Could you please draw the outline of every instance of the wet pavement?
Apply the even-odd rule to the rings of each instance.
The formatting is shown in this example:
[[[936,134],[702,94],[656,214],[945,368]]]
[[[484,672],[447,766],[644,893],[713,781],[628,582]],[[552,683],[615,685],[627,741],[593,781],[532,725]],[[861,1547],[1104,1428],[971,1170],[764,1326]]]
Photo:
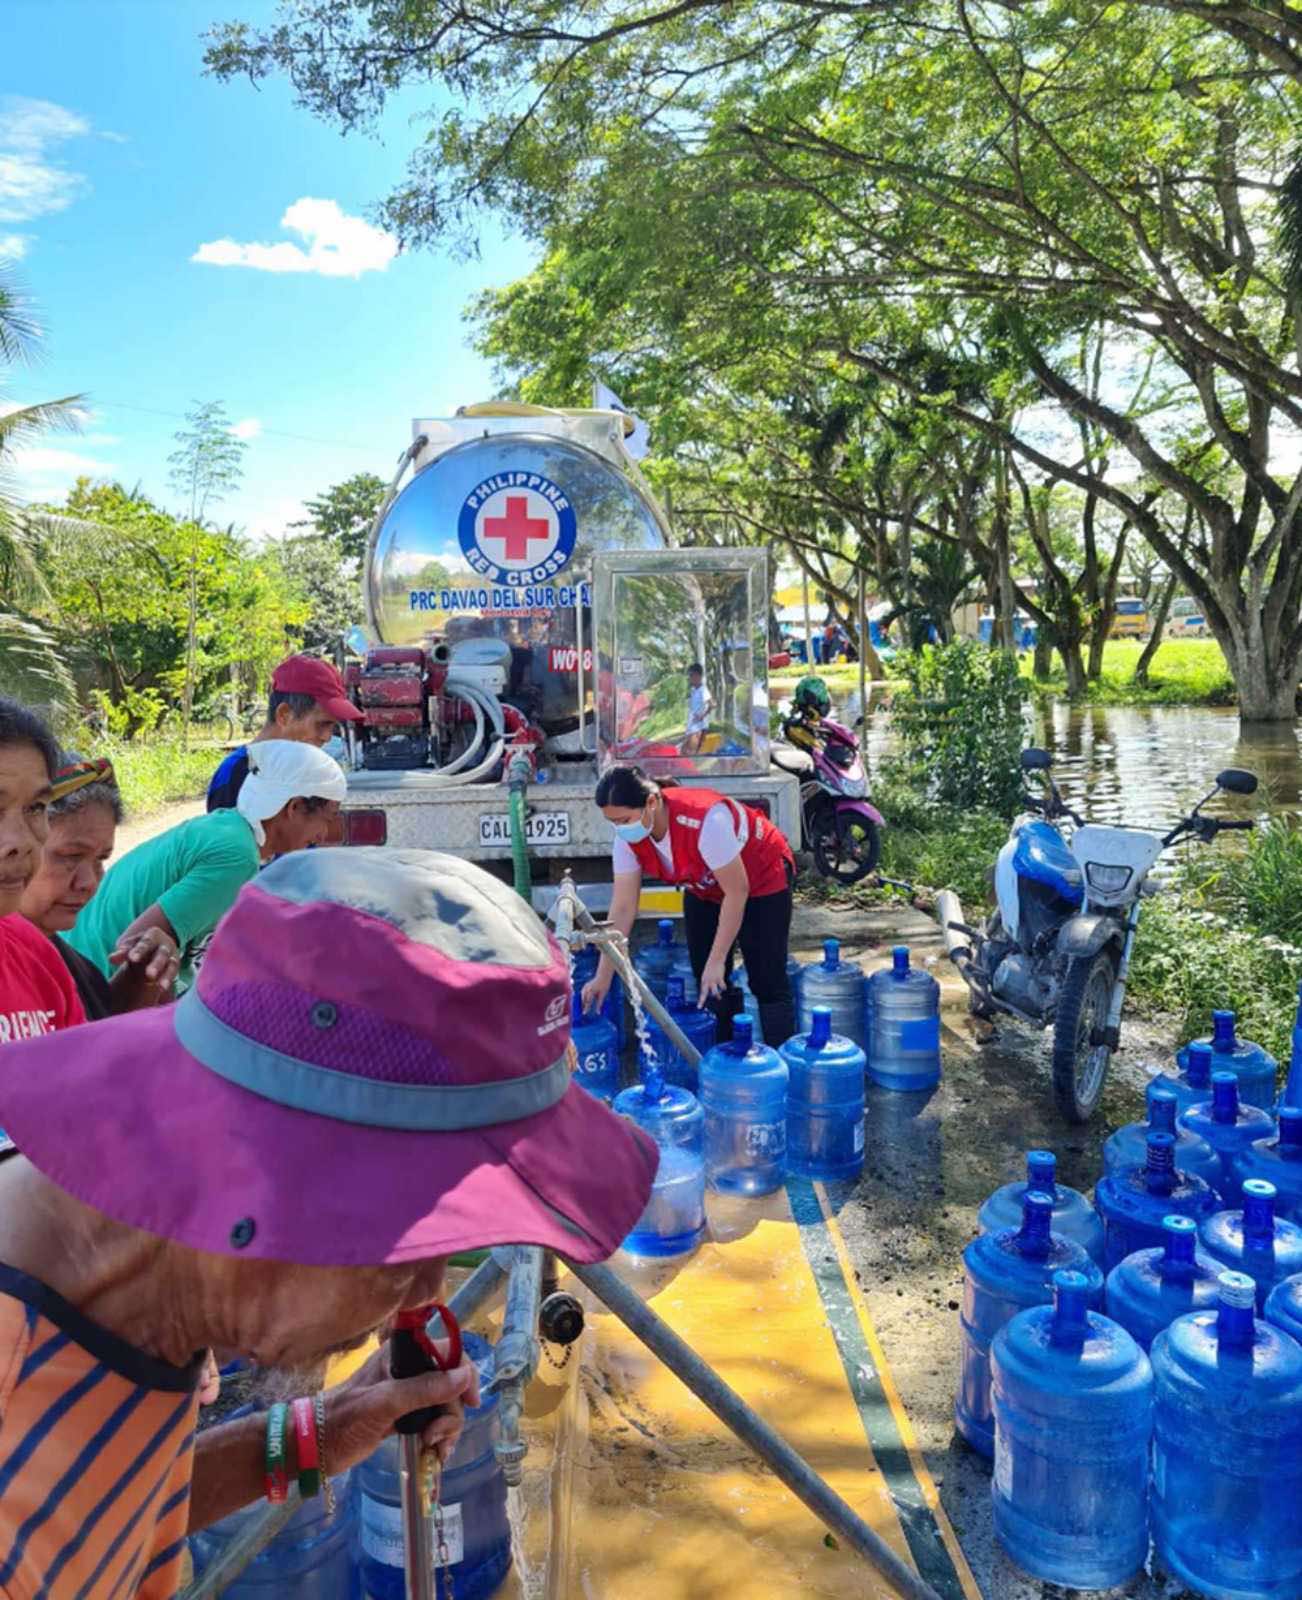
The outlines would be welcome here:
[[[930,1097],[868,1089],[865,1171],[859,1183],[827,1186],[858,1279],[914,1431],[977,1581],[989,1600],[1020,1600],[1061,1591],[1021,1576],[999,1552],[991,1535],[990,1468],[956,1436],[952,1410],[958,1372],[961,1251],[976,1233],[976,1209],[994,1188],[1023,1175],[1025,1151],[1044,1147],[1058,1154],[1060,1181],[1089,1192],[1102,1168],[1101,1145],[1112,1129],[1143,1114],[1144,1062],[1167,1058],[1175,1038],[1150,1024],[1126,1026],[1099,1115],[1088,1129],[1067,1125],[1055,1110],[1048,1071],[1048,1039],[1004,1025],[990,1042],[978,1045],[967,1010],[966,990],[945,959],[939,925],[911,907],[847,908],[797,906],[791,950],[802,962],[820,958],[822,938],[832,936],[869,972],[889,963],[892,944],[909,943],[915,965],[926,964],[942,984],[944,1078]],[[1152,1597],[1163,1590],[1144,1576],[1116,1594]]]

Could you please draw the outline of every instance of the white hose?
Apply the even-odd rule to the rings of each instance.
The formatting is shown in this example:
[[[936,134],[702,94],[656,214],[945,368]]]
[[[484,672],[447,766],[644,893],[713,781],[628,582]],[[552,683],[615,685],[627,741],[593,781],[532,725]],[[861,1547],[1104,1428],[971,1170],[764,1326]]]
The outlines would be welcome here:
[[[461,755],[427,775],[427,781],[439,786],[458,786],[474,783],[487,775],[502,759],[505,748],[505,724],[500,701],[477,684],[457,679],[450,675],[444,684],[443,693],[448,696],[462,699],[471,706],[475,716],[475,735]],[[486,719],[491,724],[494,735],[487,755],[478,765],[468,770],[461,770],[481,747],[487,735]]]

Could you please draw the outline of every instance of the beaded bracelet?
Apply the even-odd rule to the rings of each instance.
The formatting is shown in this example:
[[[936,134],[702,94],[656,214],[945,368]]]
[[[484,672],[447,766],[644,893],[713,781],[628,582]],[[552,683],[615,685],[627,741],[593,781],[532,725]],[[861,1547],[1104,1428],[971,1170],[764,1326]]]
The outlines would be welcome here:
[[[285,1403],[279,1401],[268,1410],[265,1441],[264,1478],[266,1497],[271,1503],[284,1503],[288,1495],[287,1446],[287,1424],[289,1409]]]
[[[297,1452],[297,1480],[301,1496],[304,1500],[312,1498],[320,1493],[322,1482],[319,1442],[316,1426],[313,1400],[305,1397],[294,1400],[291,1407]]]

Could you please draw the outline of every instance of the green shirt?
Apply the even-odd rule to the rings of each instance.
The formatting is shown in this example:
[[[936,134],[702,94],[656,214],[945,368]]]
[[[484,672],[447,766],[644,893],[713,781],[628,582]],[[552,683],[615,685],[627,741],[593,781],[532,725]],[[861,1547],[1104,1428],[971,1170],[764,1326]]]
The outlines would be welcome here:
[[[237,810],[226,809],[193,818],[138,845],[110,868],[94,898],[84,907],[66,941],[107,974],[114,972],[108,958],[123,931],[154,903],[159,905],[175,932],[183,955],[180,988],[190,979],[189,957],[233,904],[240,889],[257,875],[261,857],[250,825]]]

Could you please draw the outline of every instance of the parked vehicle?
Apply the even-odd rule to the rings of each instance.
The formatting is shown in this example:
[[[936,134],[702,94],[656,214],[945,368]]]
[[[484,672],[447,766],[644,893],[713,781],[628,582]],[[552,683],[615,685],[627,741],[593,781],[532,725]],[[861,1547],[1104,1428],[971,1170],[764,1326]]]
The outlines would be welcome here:
[[[1147,636],[1151,626],[1147,602],[1139,597],[1126,596],[1117,598],[1113,621],[1109,630],[1109,638],[1142,638]]]
[[[1112,1053],[1117,1049],[1131,951],[1143,895],[1156,889],[1147,878],[1163,851],[1186,836],[1210,843],[1222,831],[1252,829],[1254,822],[1202,816],[1202,808],[1219,790],[1249,796],[1258,786],[1253,774],[1234,768],[1220,772],[1212,791],[1166,833],[1140,828],[1088,824],[1065,803],[1051,775],[1051,753],[1033,748],[1022,752],[1022,772],[1042,774],[1048,795],[1041,799],[1024,790],[1026,809],[1015,821],[993,869],[997,908],[978,929],[966,926],[958,897],[948,889],[939,896],[938,910],[949,954],[969,987],[972,1012],[986,1019],[1002,1012],[1040,1029],[1053,1028],[1053,1085],[1058,1105],[1069,1122],[1087,1122],[1099,1102]],[[1068,844],[1062,829],[1067,821],[1075,827]]]
[[[867,798],[867,781],[857,734],[829,717],[830,699],[825,683],[818,677],[806,677],[797,685],[790,714],[783,719],[783,732],[793,749],[772,748],[773,763],[800,778],[802,834],[821,874],[846,884],[855,884],[875,869],[880,855],[880,830],[885,824],[880,813]]]
[[[1210,630],[1201,606],[1193,597],[1184,596],[1176,599],[1172,604],[1165,630],[1166,638],[1202,638],[1210,636]]]

